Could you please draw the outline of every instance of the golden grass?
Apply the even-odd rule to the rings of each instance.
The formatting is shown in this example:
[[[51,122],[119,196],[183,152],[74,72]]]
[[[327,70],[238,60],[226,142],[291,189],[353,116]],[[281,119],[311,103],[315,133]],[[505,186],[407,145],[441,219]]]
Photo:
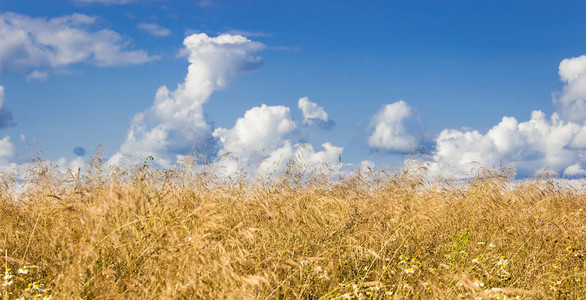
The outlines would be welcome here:
[[[81,176],[63,175],[42,161],[30,168],[18,192],[13,176],[3,176],[0,199],[0,248],[5,271],[1,295],[6,299],[41,297],[56,299],[198,299],[353,299],[465,298],[578,299],[586,296],[586,220],[584,192],[556,186],[556,180],[543,178],[512,185],[507,170],[485,174],[462,185],[439,181],[430,186],[423,178],[408,173],[375,171],[351,175],[336,181],[324,180],[324,175],[304,176],[293,168],[280,177],[262,181],[224,180],[188,167],[174,170],[158,170],[143,164],[123,170],[105,171],[98,156]]]

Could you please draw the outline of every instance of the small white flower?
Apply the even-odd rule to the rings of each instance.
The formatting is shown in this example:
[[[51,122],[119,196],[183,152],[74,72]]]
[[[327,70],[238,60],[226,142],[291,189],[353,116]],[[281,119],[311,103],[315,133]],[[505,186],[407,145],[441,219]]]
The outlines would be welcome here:
[[[6,281],[10,280],[11,278],[12,280],[13,275],[9,272],[11,271],[6,271],[5,274],[6,275],[2,278]]]
[[[502,268],[503,269],[499,270],[498,275],[502,278],[506,279],[510,278],[510,274],[506,269]]]

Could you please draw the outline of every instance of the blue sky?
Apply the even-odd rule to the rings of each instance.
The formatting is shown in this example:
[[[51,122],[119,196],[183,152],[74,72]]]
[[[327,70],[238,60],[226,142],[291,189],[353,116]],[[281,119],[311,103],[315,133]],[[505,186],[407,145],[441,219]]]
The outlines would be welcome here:
[[[586,114],[582,104],[586,99],[586,66],[582,57],[586,52],[586,3],[565,1],[257,1],[74,0],[44,1],[0,1],[0,85],[4,90],[3,109],[13,117],[0,131],[4,149],[1,164],[17,164],[32,151],[30,144],[41,142],[44,158],[66,162],[86,160],[98,143],[105,147],[107,157],[129,153],[137,157],[152,155],[167,167],[201,137],[215,139],[214,154],[232,153],[240,158],[225,167],[262,164],[272,157],[288,157],[304,142],[314,147],[307,151],[308,160],[335,162],[340,154],[346,164],[367,165],[377,159],[376,151],[385,153],[383,160],[400,163],[420,139],[432,148],[428,154],[442,168],[453,168],[457,174],[470,173],[470,161],[517,166],[521,175],[533,175],[548,167],[557,172],[577,176],[586,175],[586,130],[582,131]],[[192,114],[202,113],[205,117],[171,121],[154,106],[155,95],[162,85],[172,92],[183,82],[187,87],[202,81],[188,82],[188,56],[202,54],[202,48],[184,46],[185,37],[200,34],[197,39],[212,48],[205,61],[195,58],[194,71],[219,68],[225,73],[212,75],[225,82],[209,89],[209,96],[194,100],[196,107],[173,95],[167,100]],[[164,145],[154,146],[147,136],[163,127]],[[246,41],[231,39],[229,48],[215,39],[220,35],[243,36]],[[299,100],[308,97],[307,117],[313,112],[314,119],[305,119]],[[284,124],[278,131],[253,131],[257,126],[273,127]],[[89,152],[80,158],[72,150],[79,146]],[[244,50],[244,56],[226,60]],[[128,136],[133,131],[138,137],[131,141]],[[250,154],[264,147],[263,154]],[[210,64],[201,70],[197,63]],[[145,121],[135,121],[141,113]],[[200,137],[189,141],[189,134]]]

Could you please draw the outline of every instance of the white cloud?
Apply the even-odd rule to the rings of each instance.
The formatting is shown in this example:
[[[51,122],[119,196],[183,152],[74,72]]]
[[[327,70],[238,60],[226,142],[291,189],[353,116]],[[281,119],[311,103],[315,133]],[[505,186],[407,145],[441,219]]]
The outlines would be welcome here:
[[[580,164],[581,163],[578,163],[574,164],[565,169],[564,174],[564,175],[571,176],[585,176],[586,174],[586,170],[584,170]]]
[[[4,169],[6,168],[16,166],[13,162],[14,157],[15,159],[16,153],[15,146],[12,144],[10,136],[5,136],[4,138],[0,140],[0,169]]]
[[[4,91],[4,87],[0,85],[0,128],[2,128],[10,126],[14,124],[12,114],[8,108],[6,106],[6,100]]]
[[[155,23],[141,23],[137,26],[141,29],[146,31],[150,34],[157,37],[167,36],[171,35],[171,31],[167,28],[161,26]]]
[[[308,144],[297,144],[298,149],[296,156],[298,158],[298,162],[301,163],[309,169],[317,168],[322,164],[329,164],[332,168],[334,165],[337,169],[342,166],[341,157],[343,151],[343,147],[334,146],[328,142],[323,144],[322,145],[323,151],[316,152],[312,146]]]
[[[312,145],[293,142],[293,134],[297,126],[291,117],[290,108],[282,106],[268,106],[264,105],[252,108],[237,120],[233,128],[229,129],[219,128],[214,131],[213,135],[218,138],[221,148],[219,153],[222,158],[218,163],[222,174],[231,175],[242,169],[249,174],[269,174],[280,171],[288,164],[293,162],[302,165],[302,169],[309,171],[319,169],[324,163],[335,169],[341,167],[339,160],[343,148],[334,146],[329,143],[324,143],[321,151],[315,151]]]
[[[363,172],[367,172],[373,170],[376,166],[377,165],[373,162],[367,159],[366,160],[362,160],[360,163],[360,167],[359,169]]]
[[[156,94],[153,106],[146,111],[136,114],[133,119],[126,140],[120,148],[120,152],[109,161],[114,162],[125,154],[141,157],[153,156],[159,165],[167,167],[175,163],[178,155],[182,155],[190,152],[193,146],[197,143],[199,147],[204,147],[206,142],[210,142],[210,138],[212,129],[205,116],[202,105],[208,101],[210,96],[215,90],[225,87],[228,82],[238,76],[256,69],[260,66],[262,59],[254,54],[265,47],[262,43],[251,41],[242,36],[222,35],[215,37],[210,37],[203,33],[186,37],[184,41],[185,48],[181,53],[187,56],[190,63],[187,74],[183,83],[179,84],[176,90],[171,91],[165,86],[160,87]]]
[[[218,128],[213,132],[213,136],[218,139],[221,147],[219,153],[219,157],[224,157],[219,162],[223,174],[228,175],[234,174],[237,170],[243,168],[249,173],[254,171],[261,163],[266,156],[273,157],[280,154],[271,153],[290,142],[286,139],[292,134],[296,127],[296,123],[292,120],[289,107],[281,106],[263,106],[250,108],[241,118],[237,119],[234,126],[230,129]]]
[[[279,106],[267,106],[263,104],[262,106],[253,108],[247,111],[242,118],[239,118],[232,129],[217,128],[213,133],[213,136],[218,138],[222,144],[224,151],[247,157],[252,156],[255,152],[264,151],[272,151],[282,144],[283,140],[297,127],[295,123],[291,118],[289,107]]]
[[[586,121],[586,54],[578,57],[563,59],[559,66],[559,74],[561,78],[566,84],[563,89],[562,93],[558,97],[554,97],[554,103],[557,107],[557,109],[565,120],[581,123]]]
[[[523,177],[536,174],[547,168],[560,173],[565,172],[569,175],[578,175],[586,164],[586,145],[584,144],[586,127],[572,122],[564,122],[555,112],[548,121],[542,112],[534,111],[529,121],[519,123],[514,117],[504,117],[500,123],[484,134],[477,131],[465,130],[443,130],[436,140],[437,148],[433,157],[440,169],[455,170],[458,176],[473,175],[473,169],[479,166],[486,167],[499,166],[502,162],[503,166],[514,166]]]
[[[29,81],[34,80],[45,81],[48,77],[48,73],[46,72],[41,71],[37,70],[35,70],[28,75],[27,74],[26,80]]]
[[[381,149],[386,151],[404,153],[413,151],[417,146],[417,141],[414,135],[408,132],[404,123],[412,114],[411,107],[402,100],[385,106],[372,118],[370,126],[374,128],[372,135],[368,138],[368,145],[373,148]]]
[[[303,117],[303,124],[308,125],[316,125],[323,128],[330,128],[333,126],[333,122],[329,119],[328,115],[324,109],[316,103],[309,101],[308,97],[303,97],[298,100],[298,108],[302,111]]]
[[[74,159],[72,160],[68,160],[64,157],[60,158],[55,161],[58,167],[58,171],[64,174],[70,173],[74,175],[77,175],[81,169],[85,168],[87,166],[86,162],[84,158],[78,156]]]
[[[564,59],[559,66],[559,73],[561,80],[566,83],[562,92],[552,99],[557,110],[548,120],[542,111],[533,111],[529,121],[519,123],[514,117],[503,117],[502,121],[484,134],[474,130],[443,130],[436,140],[437,149],[432,158],[438,163],[434,167],[436,172],[454,171],[456,176],[474,175],[474,168],[483,167],[514,166],[521,176],[526,176],[542,174],[546,169],[569,176],[586,176],[586,55]]]
[[[14,13],[2,13],[0,19],[0,72],[7,69],[21,71],[44,66],[56,68],[63,67],[82,62],[94,64],[100,66],[114,66],[145,63],[157,58],[149,56],[144,50],[127,51],[130,42],[114,31],[103,29],[94,31],[89,28],[96,24],[96,18],[81,14],[75,14],[48,19],[44,18],[34,18]]]
[[[334,172],[339,172],[344,165],[340,160],[343,151],[343,147],[337,147],[327,143],[322,144],[322,151],[315,151],[312,145],[300,143],[294,144],[287,140],[283,146],[273,151],[267,156],[263,158],[256,171],[262,175],[269,175],[281,172],[289,164],[294,164],[298,166],[298,170],[305,172],[321,171]]]

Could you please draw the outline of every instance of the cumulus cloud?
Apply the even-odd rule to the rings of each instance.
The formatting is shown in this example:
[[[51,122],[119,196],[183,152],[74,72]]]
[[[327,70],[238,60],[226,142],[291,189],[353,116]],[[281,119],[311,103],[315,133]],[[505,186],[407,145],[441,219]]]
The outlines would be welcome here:
[[[188,58],[190,64],[184,81],[172,92],[165,86],[159,87],[152,107],[134,116],[126,139],[119,151],[110,159],[109,164],[119,163],[126,155],[141,158],[152,156],[160,167],[168,167],[174,164],[197,145],[199,149],[205,149],[206,143],[215,142],[211,149],[217,159],[217,166],[221,174],[230,175],[234,174],[239,170],[243,170],[252,175],[279,170],[286,164],[294,160],[312,169],[325,164],[341,166],[340,159],[343,149],[324,142],[322,149],[316,150],[312,146],[295,142],[297,125],[291,116],[290,108],[283,106],[271,106],[263,105],[249,109],[242,117],[237,119],[232,128],[214,128],[206,117],[203,107],[214,91],[224,87],[233,79],[248,72],[256,70],[261,64],[263,60],[255,54],[266,47],[261,43],[252,41],[240,35],[232,35],[224,34],[214,38],[201,33],[188,36],[184,41],[185,48],[180,52]],[[325,122],[329,121],[324,109],[308,101],[302,104],[309,119]]]
[[[329,143],[324,143],[321,151],[317,151],[309,144],[295,143],[293,134],[297,126],[292,118],[288,107],[280,106],[267,106],[263,104],[259,107],[254,107],[247,111],[243,117],[239,118],[231,129],[217,128],[212,135],[219,139],[220,147],[219,155],[226,157],[218,163],[224,175],[232,175],[239,170],[243,170],[249,174],[268,174],[281,170],[287,164],[293,162],[303,164],[303,169],[312,170],[318,168],[323,164],[338,166],[342,164],[338,161],[344,148],[334,146]]]
[[[303,97],[298,100],[298,108],[302,111],[303,119],[303,124],[305,125],[314,126],[312,125],[318,126],[323,129],[329,129],[334,126],[334,122],[329,119],[328,115],[324,109],[316,103],[309,101],[308,97]]]
[[[58,171],[63,174],[70,174],[77,175],[81,170],[83,168],[87,165],[85,161],[81,156],[77,156],[74,160],[69,160],[63,157],[56,160],[55,161],[57,168]]]
[[[500,123],[492,128],[485,134],[471,130],[443,130],[436,140],[437,144],[437,150],[433,157],[440,169],[451,169],[461,176],[472,175],[473,169],[479,166],[488,167],[503,165],[516,167],[518,172],[522,177],[537,174],[547,168],[568,175],[581,175],[586,162],[586,125],[563,121],[556,112],[548,120],[542,111],[533,111],[529,121],[519,123],[514,117],[504,117]]]
[[[12,144],[10,136],[6,136],[0,140],[0,168],[4,169],[5,168],[12,166],[14,166],[13,159],[15,158],[16,154],[16,150],[14,145]]]
[[[343,163],[341,157],[343,151],[343,147],[339,147],[335,146],[328,142],[321,145],[323,149],[322,151],[315,151],[312,145],[306,144],[297,144],[297,148],[298,148],[296,156],[299,162],[307,166],[311,169],[325,163],[332,165],[337,165],[337,167],[341,167]]]
[[[0,15],[0,72],[7,70],[25,71],[32,68],[45,67],[59,68],[82,62],[94,64],[100,66],[114,66],[136,64],[142,64],[157,58],[150,56],[143,50],[126,50],[131,43],[116,32],[106,29],[94,30],[90,27],[96,26],[96,17],[79,14],[75,14],[52,18],[32,18],[28,16],[8,12]],[[43,77],[41,73],[34,74],[33,70],[33,77]]]
[[[6,106],[5,102],[6,102],[4,90],[4,87],[0,85],[0,128],[4,128],[6,127],[13,126],[14,125],[12,113],[10,111]]]
[[[360,167],[359,169],[364,172],[370,171],[374,169],[376,166],[377,165],[373,162],[367,159],[366,160],[362,160],[360,163]]]
[[[159,37],[167,36],[171,35],[171,31],[167,28],[161,26],[155,23],[141,23],[137,26],[141,29],[144,30],[150,34],[154,36]]]
[[[289,107],[279,106],[267,106],[263,104],[262,106],[253,108],[247,111],[242,118],[239,118],[232,129],[217,128],[213,133],[213,136],[219,138],[225,152],[230,152],[249,157],[256,151],[271,151],[281,144],[286,137],[293,132],[296,127],[295,123],[291,118]]]
[[[560,95],[554,97],[554,103],[561,115],[565,120],[581,123],[586,121],[586,54],[578,57],[563,59],[559,66],[559,74],[562,81],[566,83]]]
[[[368,140],[368,145],[373,148],[395,153],[405,153],[410,152],[416,149],[418,144],[414,135],[408,132],[405,125],[405,121],[412,115],[411,107],[403,100],[384,106],[372,119],[370,126],[374,130]]]
[[[167,167],[175,163],[178,156],[183,155],[190,152],[194,145],[198,144],[200,148],[205,148],[205,143],[210,141],[212,129],[203,111],[203,104],[207,102],[211,94],[216,90],[225,87],[227,83],[236,77],[255,70],[261,65],[262,59],[254,54],[265,48],[262,43],[252,41],[242,36],[234,35],[221,35],[217,37],[209,37],[205,33],[191,35],[185,38],[182,54],[187,56],[190,64],[184,82],[179,84],[175,90],[171,91],[165,86],[160,87],[157,92],[153,106],[146,111],[136,114],[133,119],[126,140],[121,147],[119,152],[111,158],[111,162],[117,161],[125,154],[141,157],[153,156],[159,165]]]
[[[580,163],[576,163],[568,167],[564,172],[565,175],[570,176],[586,176],[586,170],[583,169]]]
[[[317,152],[311,144],[298,143],[294,144],[289,140],[283,146],[271,152],[268,156],[264,157],[258,167],[257,172],[262,175],[269,175],[283,170],[287,164],[294,164],[298,165],[300,170],[312,172],[313,171],[320,171],[324,170],[336,172],[340,171],[344,165],[341,161],[341,156],[343,151],[343,147],[338,147],[334,146],[330,143],[325,143],[321,145],[323,150]]]
[[[439,170],[453,170],[457,176],[473,175],[474,169],[478,167],[489,167],[502,165],[515,167],[521,176],[527,176],[540,174],[547,169],[569,176],[586,176],[586,54],[578,57],[569,58],[562,60],[559,66],[559,74],[561,79],[565,84],[562,92],[554,96],[553,101],[557,111],[548,118],[540,111],[533,111],[529,121],[521,122],[512,117],[503,117],[501,122],[484,134],[474,130],[443,130],[436,140],[436,151],[433,156]]]
[[[223,173],[229,175],[235,173],[238,169],[243,168],[249,171],[258,167],[266,156],[274,156],[279,154],[273,153],[277,148],[282,147],[287,143],[291,143],[288,139],[297,126],[292,118],[288,107],[280,106],[263,106],[250,108],[244,115],[236,121],[234,126],[230,129],[218,128],[213,132],[213,136],[218,139],[221,147],[218,155],[226,157],[220,163]]]

